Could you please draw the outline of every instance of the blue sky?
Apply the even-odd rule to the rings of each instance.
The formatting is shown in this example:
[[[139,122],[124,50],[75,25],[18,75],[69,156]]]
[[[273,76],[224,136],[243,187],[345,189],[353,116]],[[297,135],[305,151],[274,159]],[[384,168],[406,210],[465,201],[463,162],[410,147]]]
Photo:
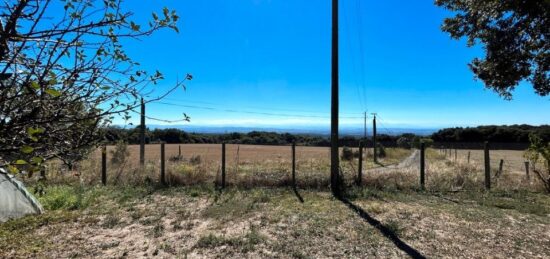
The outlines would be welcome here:
[[[187,90],[172,94],[163,102],[194,107],[186,107],[162,104],[152,104],[147,107],[148,115],[165,119],[179,119],[184,111],[191,117],[190,125],[232,126],[301,127],[328,127],[330,112],[330,30],[331,0],[241,0],[237,1],[217,0],[167,0],[163,1],[126,1],[127,8],[133,11],[139,20],[150,17],[151,12],[166,6],[177,11],[180,16],[179,34],[166,30],[137,42],[127,42],[128,53],[146,69],[163,71],[167,79],[159,85],[159,91],[167,88],[187,73],[192,73],[195,79],[187,84]],[[403,127],[426,128],[488,124],[546,124],[550,118],[550,99],[536,96],[528,83],[521,84],[514,93],[514,101],[505,101],[474,79],[466,64],[473,58],[483,54],[480,47],[466,48],[464,41],[455,41],[439,30],[442,20],[451,14],[433,5],[432,0],[408,1],[341,0],[340,5],[340,80],[341,127],[362,125],[361,112],[378,112],[385,127]]]

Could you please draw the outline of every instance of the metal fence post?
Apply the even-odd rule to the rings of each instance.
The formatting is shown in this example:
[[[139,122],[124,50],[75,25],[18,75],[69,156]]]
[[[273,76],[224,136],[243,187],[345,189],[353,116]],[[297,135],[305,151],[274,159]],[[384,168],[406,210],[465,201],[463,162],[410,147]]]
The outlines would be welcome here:
[[[161,170],[160,177],[161,183],[162,185],[166,185],[165,172],[165,144],[163,141],[161,144]]]
[[[225,188],[226,180],[226,172],[225,168],[226,158],[226,144],[224,141],[222,144],[222,180],[221,187],[222,189]]]
[[[106,146],[103,146],[102,149],[101,158],[102,156],[102,176],[101,174],[102,184],[105,186],[107,182],[107,150]]]
[[[359,152],[358,169],[358,173],[356,181],[357,185],[360,186],[362,182],[362,176],[363,158],[363,142],[360,141],[359,144]]]
[[[292,144],[292,184],[294,189],[296,189],[296,154],[296,144],[294,141]]]
[[[485,171],[485,188],[490,191],[491,185],[490,166],[490,159],[489,146],[489,142],[485,142],[484,147],[484,153]]]
[[[425,144],[426,143],[422,142],[420,148],[420,181],[421,189],[424,190],[425,190]]]

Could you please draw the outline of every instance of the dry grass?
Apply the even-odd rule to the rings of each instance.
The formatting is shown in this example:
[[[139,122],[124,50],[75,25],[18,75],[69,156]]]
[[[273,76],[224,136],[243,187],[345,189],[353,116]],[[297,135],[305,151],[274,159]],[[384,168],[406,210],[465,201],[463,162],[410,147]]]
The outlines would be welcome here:
[[[226,145],[226,182],[228,186],[238,186],[248,188],[260,186],[269,187],[289,186],[291,182],[291,146],[284,146]],[[167,181],[171,186],[221,183],[221,145],[205,144],[183,144],[181,145],[166,145],[166,167]],[[139,164],[139,145],[129,146],[130,154],[125,163],[118,165],[108,163],[108,183],[120,185],[138,185],[149,182],[158,182],[160,177],[160,145],[146,145],[145,169],[140,169]],[[297,183],[298,187],[304,188],[327,189],[330,166],[329,149],[324,147],[300,147],[296,147],[296,161]],[[100,182],[100,155],[98,151],[91,155],[89,159],[83,161],[75,171],[70,172],[53,162],[48,171],[50,183],[73,183],[77,181],[86,184],[94,184]],[[397,163],[410,155],[411,150],[387,148],[387,157],[379,160],[381,164],[374,164],[369,157],[364,163],[364,170]],[[344,178],[348,184],[353,182],[357,174],[357,159],[350,161],[341,161],[341,167]],[[178,156],[178,146],[181,146],[182,158],[177,161],[171,161],[169,157]],[[108,147],[109,156],[114,147]],[[199,161],[192,160],[200,157]]]
[[[49,209],[44,215],[27,217],[0,225],[0,258],[128,257],[195,258],[266,258],[403,257],[407,255],[374,225],[340,201],[331,197],[330,193],[321,191],[301,191],[305,203],[300,203],[291,190],[257,188],[249,190],[230,188],[222,193],[198,186],[155,190],[147,187],[100,187],[80,189],[66,186],[47,188],[41,202]],[[550,198],[546,195],[514,192],[477,194],[453,193],[434,195],[429,193],[404,191],[398,192],[362,188],[350,190],[350,201],[402,241],[426,257],[463,257],[472,258],[495,257],[544,257],[549,254],[550,230]],[[58,207],[51,196],[57,193],[65,193],[67,198],[82,196],[85,202],[76,207],[70,204]]]

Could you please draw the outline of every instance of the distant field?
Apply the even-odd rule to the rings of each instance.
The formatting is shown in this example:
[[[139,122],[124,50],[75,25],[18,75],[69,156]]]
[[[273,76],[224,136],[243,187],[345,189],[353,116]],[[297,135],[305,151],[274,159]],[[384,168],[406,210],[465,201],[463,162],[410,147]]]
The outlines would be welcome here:
[[[517,173],[525,173],[525,164],[523,163],[527,160],[523,157],[524,151],[510,150],[491,150],[490,153],[491,164],[491,168],[498,169],[501,158],[504,160],[503,168],[505,172],[506,171]],[[470,162],[478,164],[483,165],[484,161],[484,150],[457,150],[457,158],[460,160],[465,161],[467,160],[468,152],[470,152]],[[451,156],[447,156],[450,160],[454,160],[455,155],[453,149]]]

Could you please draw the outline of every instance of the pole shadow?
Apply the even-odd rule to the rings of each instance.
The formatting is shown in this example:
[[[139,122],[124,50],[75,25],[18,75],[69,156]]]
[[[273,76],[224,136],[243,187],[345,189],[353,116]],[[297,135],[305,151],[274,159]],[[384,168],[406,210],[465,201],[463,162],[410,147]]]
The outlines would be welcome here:
[[[418,251],[404,242],[390,229],[383,224],[378,220],[372,217],[365,211],[360,207],[354,204],[346,198],[342,197],[337,197],[338,199],[356,213],[368,223],[372,226],[376,228],[387,238],[395,244],[397,248],[408,254],[412,258],[427,258]]]
[[[299,193],[296,187],[294,187],[292,188],[296,196],[301,203],[304,203],[304,199],[303,198]]]

